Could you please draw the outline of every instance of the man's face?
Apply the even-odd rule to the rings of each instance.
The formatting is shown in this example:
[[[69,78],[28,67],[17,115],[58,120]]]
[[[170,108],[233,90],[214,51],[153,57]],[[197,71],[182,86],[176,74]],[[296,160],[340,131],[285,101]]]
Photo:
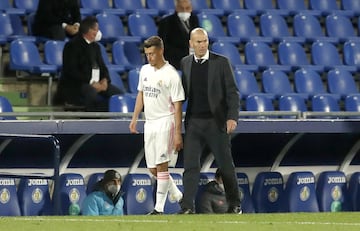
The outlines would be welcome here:
[[[197,57],[203,57],[206,53],[208,49],[209,43],[208,37],[207,35],[200,31],[198,31],[191,35],[190,42],[190,47],[194,49],[194,52]]]
[[[95,40],[96,34],[97,34],[99,30],[99,26],[97,22],[94,27],[89,29],[89,30],[86,34],[87,39],[91,42],[94,42]]]
[[[176,12],[190,12],[191,14],[192,10],[192,6],[190,1],[188,0],[180,0],[176,6]]]
[[[152,46],[148,48],[144,48],[144,52],[148,61],[148,63],[152,66],[156,66],[161,63],[163,53],[163,49],[162,48],[158,48],[154,46]]]

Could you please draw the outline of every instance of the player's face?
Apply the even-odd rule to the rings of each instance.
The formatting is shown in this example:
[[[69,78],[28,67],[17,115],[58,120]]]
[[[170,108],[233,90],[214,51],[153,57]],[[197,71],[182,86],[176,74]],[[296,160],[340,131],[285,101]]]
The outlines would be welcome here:
[[[208,36],[200,31],[197,32],[191,35],[190,42],[190,48],[191,46],[194,50],[195,55],[198,57],[203,57],[206,53],[208,49],[209,43]]]
[[[149,64],[156,67],[156,66],[160,65],[163,58],[162,59],[163,52],[162,54],[163,50],[162,48],[158,48],[154,46],[148,48],[144,48],[144,52],[145,54]]]

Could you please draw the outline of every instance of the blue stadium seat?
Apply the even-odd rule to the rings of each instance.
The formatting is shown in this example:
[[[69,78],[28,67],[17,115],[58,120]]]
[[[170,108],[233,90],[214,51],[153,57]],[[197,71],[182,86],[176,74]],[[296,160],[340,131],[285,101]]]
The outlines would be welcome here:
[[[218,41],[220,42],[213,42],[211,46],[211,50],[216,53],[226,56],[229,60],[234,68],[239,68],[245,70],[249,70],[253,71],[257,70],[257,66],[253,65],[244,65],[241,59],[240,54],[238,48],[232,43],[228,42],[224,42]]]
[[[109,112],[120,112],[127,113],[134,112],[135,100],[135,98],[130,96],[131,95],[124,94],[126,95],[114,95],[110,97],[109,104]]]
[[[131,69],[128,73],[128,80],[129,92],[133,94],[137,94],[138,90],[137,90],[139,78],[139,73],[140,69],[138,68],[134,68],[136,69]]]
[[[26,35],[23,28],[23,24],[19,25],[20,21],[21,20],[19,15],[13,15],[5,13],[0,13],[0,38],[3,42],[3,44],[5,44],[14,40],[19,39],[26,40],[35,41],[35,37]]]
[[[125,9],[115,8],[111,7],[109,3],[109,0],[80,0],[81,5],[80,3],[81,8],[86,10],[87,12],[91,12],[91,14],[96,14],[103,13],[112,14],[116,15],[121,16],[125,15]]]
[[[246,99],[250,94],[259,94],[260,92],[259,86],[253,72],[252,72],[245,70],[240,69],[236,69],[234,72],[234,75],[235,79],[240,95],[240,96],[242,99]]]
[[[343,100],[347,95],[360,93],[359,92],[355,80],[351,73],[345,70],[341,69],[331,69],[327,74],[328,91],[333,94],[337,94],[341,96]]]
[[[0,185],[0,216],[19,216],[21,215],[21,211],[19,205],[16,189],[15,179],[9,178],[0,178],[1,182],[7,182]]]
[[[122,79],[119,73],[112,69],[109,69],[108,72],[109,72],[109,76],[111,81],[112,82],[110,83],[118,88],[123,92],[127,92],[127,90],[126,90]]]
[[[345,109],[346,111],[355,112],[360,112],[360,94],[353,94],[346,96],[345,101]]]
[[[278,48],[278,59],[281,65],[287,65],[292,67],[292,70],[296,71],[297,69],[305,67],[305,68],[313,70],[320,71],[323,69],[322,66],[311,65],[311,63],[306,54],[304,47],[300,44],[296,42],[293,42],[283,41],[279,43]]]
[[[325,25],[328,37],[332,37],[337,38],[339,42],[344,42],[352,38],[357,40],[357,36],[355,32],[354,26],[349,18],[345,16],[337,14],[331,14],[326,17],[325,21]]]
[[[248,175],[247,177],[246,173],[240,172],[238,172],[236,173],[237,177],[237,181],[238,183],[240,196],[241,204],[242,211],[245,213],[253,213],[255,212],[254,205],[251,195],[250,191]]]
[[[312,111],[317,112],[336,112],[340,111],[340,107],[337,100],[333,95],[329,94],[317,94],[312,97],[311,104]],[[337,118],[334,116],[321,116],[321,118],[327,118],[331,119],[332,118]]]
[[[294,35],[298,37],[302,37],[305,38],[305,42],[310,43],[312,43],[318,40],[323,41],[325,41],[333,43],[337,43],[339,39],[325,36],[324,30],[317,17],[308,13],[312,11],[310,10],[311,11],[301,12],[295,15],[293,19],[293,25]]]
[[[283,71],[267,69],[262,74],[262,84],[264,92],[267,93],[274,94],[276,98],[278,98],[282,95],[286,94],[295,93],[292,87],[288,76]]]
[[[125,214],[129,215],[133,215],[146,214],[152,211],[154,207],[153,192],[153,188],[150,176],[146,174],[128,174],[124,179],[122,186],[122,190],[124,193],[123,197],[125,202],[124,206],[124,210]]]
[[[284,190],[284,184],[282,175],[278,172],[261,172],[256,175],[252,191],[252,195],[256,212],[259,213],[282,212],[286,211],[285,197]]]
[[[360,41],[351,41],[351,40],[345,42],[343,48],[344,63],[347,65],[350,65],[360,67]]]
[[[323,66],[325,71],[328,71],[332,69],[337,67],[341,67],[343,69],[354,72],[356,71],[356,67],[354,66],[347,66],[343,65],[342,60],[338,51],[334,44],[328,42],[322,41],[317,41],[312,44],[311,49],[311,55],[313,63],[313,64],[317,65],[321,65]]]
[[[324,171],[326,172],[321,172],[318,178],[316,186],[316,193],[318,200],[319,206],[319,210],[322,212],[338,211],[338,209],[341,211],[349,211],[349,204],[347,190],[347,182],[346,177],[344,173],[340,171]],[[340,202],[340,208],[336,208],[336,202]]]
[[[237,11],[241,11],[242,13],[254,15],[256,14],[256,11],[246,10],[242,9],[241,4],[240,6],[240,1],[236,0],[211,0],[211,4],[212,8],[220,10],[223,10],[225,15],[228,15]],[[193,2],[195,2],[194,0]]]
[[[25,15],[25,9],[21,9],[15,8],[12,6],[10,2],[13,2],[9,0],[3,0],[1,1],[0,2],[0,11],[5,13],[10,14]]]
[[[174,214],[178,213],[181,209],[180,205],[179,205],[178,201],[176,201],[175,197],[169,193],[168,194],[167,199],[164,208],[164,214]],[[173,178],[174,182],[180,190],[181,191],[183,192],[183,188],[182,175],[177,173],[171,173],[171,177]],[[154,193],[156,196],[156,191],[154,187]]]
[[[0,112],[13,112],[13,108],[11,103],[10,102],[6,97],[2,96],[0,96]],[[16,120],[16,117],[12,116],[2,116],[1,115],[0,120]]]
[[[301,95],[292,94],[288,95],[286,94],[279,97],[279,110],[282,111],[300,112],[304,112],[307,111],[307,107],[305,102],[304,97],[300,96]],[[291,115],[287,116],[282,116],[282,118],[296,118],[296,116],[292,116]]]
[[[225,12],[224,9],[219,9],[215,7],[214,8],[210,8],[207,2],[209,2],[206,0],[199,0],[195,1],[192,1],[192,5],[193,13],[197,14],[201,12],[202,12],[210,14],[214,14],[219,16],[223,16]]]
[[[321,11],[321,14],[324,16],[335,12],[343,14],[347,16],[352,16],[354,12],[345,10],[340,10],[340,6],[337,3],[341,1],[333,0],[320,1],[318,0],[309,0],[309,5],[310,9],[315,10]]]
[[[135,14],[130,14],[128,17],[128,24],[129,34],[133,36],[140,36],[143,41],[151,36],[157,35],[157,26],[156,26],[154,18],[147,14],[139,13],[133,13]]]
[[[112,53],[113,63],[117,65],[123,66],[126,70],[128,70],[142,66],[144,63],[144,61],[137,43],[131,42],[117,41],[112,44]]]
[[[76,211],[72,210],[72,206],[77,206],[81,207],[83,201],[86,196],[86,187],[83,176],[79,174],[75,173],[64,173],[60,175],[59,189],[60,189],[61,211],[60,210],[61,215],[78,215],[82,214],[80,209],[80,213],[75,213]]]
[[[257,29],[253,20],[252,17],[246,14],[241,12],[236,12],[229,14],[227,17],[227,28],[229,36],[240,38],[240,41],[244,42],[255,41],[259,41],[263,42],[270,43],[272,42],[272,38],[264,37],[259,35],[257,31]]]
[[[352,0],[341,0],[341,9],[354,12],[354,16],[360,16],[360,1]]]
[[[288,207],[287,211],[292,212],[319,212],[319,208],[316,195],[315,178],[314,174],[308,170],[303,172],[293,172],[290,174],[285,187],[285,198],[287,199],[287,203]]]
[[[271,48],[266,43],[260,42],[251,42],[251,41],[245,44],[245,59],[247,64],[254,65],[258,66],[260,70],[268,69],[269,68],[278,70],[289,71],[291,70],[291,66],[283,65],[278,65],[272,52]]]
[[[89,177],[89,178],[87,182],[86,189],[86,193],[87,195],[91,193],[96,188],[94,188],[98,181],[99,182],[102,178],[103,180],[104,173],[102,172],[98,172],[96,173],[92,173]]]
[[[250,94],[246,99],[245,105],[246,111],[262,112],[271,111],[275,111],[275,109],[271,98],[263,94]],[[275,116],[250,116],[250,118],[261,118],[259,119],[268,118],[272,118]]]
[[[98,42],[99,45],[101,50],[102,58],[109,71],[112,70],[116,72],[121,73],[125,71],[126,69],[126,67],[120,64],[114,63],[110,60],[108,53],[105,47],[102,43]]]
[[[11,70],[22,71],[26,71],[30,73],[37,74],[45,74],[43,73],[57,74],[58,69],[56,65],[52,65],[46,64],[41,59],[39,51],[35,43],[31,41],[23,40],[16,40],[11,42],[10,47],[10,62],[9,66]]]
[[[199,184],[195,200],[195,210],[196,212],[200,211],[200,203],[201,199],[200,199],[205,189],[206,184],[211,181],[215,179],[215,173],[213,172],[200,172],[199,180]]]
[[[17,193],[18,193],[19,204],[20,206],[22,216],[32,216],[49,215],[53,215],[53,208],[50,196],[48,181],[47,179],[39,179],[21,178],[19,182],[18,189]]]
[[[351,174],[349,181],[348,191],[349,193],[350,202],[352,205],[352,210],[355,211],[360,211],[360,172],[355,172]]]
[[[318,94],[325,94],[326,92],[323,81],[322,81],[321,77],[318,72],[315,71],[310,69],[303,68],[298,70],[294,73],[294,83],[296,92],[304,94],[307,94],[309,99],[315,95]]]
[[[275,9],[275,7],[273,5],[272,1],[264,0],[244,0],[244,7],[245,9],[256,10],[257,12],[257,14],[262,14],[268,10]]]
[[[63,61],[62,59],[64,46],[65,46],[65,41],[61,41],[57,40],[58,41],[53,40],[49,40],[45,42],[44,47],[44,60],[46,64],[54,65],[58,66],[57,67],[59,74],[62,69]]]
[[[203,12],[198,14],[197,15],[197,16],[199,20],[200,27],[204,28],[207,31],[209,39],[211,42],[218,41],[228,42],[237,43],[240,41],[240,38],[229,36],[225,33],[222,23],[219,17],[213,14],[207,14]]]
[[[175,8],[175,4],[174,1],[162,0],[147,0],[146,3],[146,7],[149,9],[158,9],[159,11],[159,15],[166,15],[174,12]]]
[[[109,13],[100,13],[96,15],[97,21],[98,19],[99,29],[100,29],[102,33],[102,37],[101,42],[106,43],[112,43],[118,40],[128,41],[133,42],[140,42],[142,37],[138,36],[129,36],[125,34],[125,30],[124,29],[123,24],[119,16]]]
[[[311,10],[309,10],[306,4],[306,1],[304,0],[277,0],[277,8],[283,10],[287,10],[289,11],[289,15],[294,15],[300,12],[302,12],[306,11],[306,13],[314,14],[315,15],[319,15],[320,13],[319,11]]]
[[[24,9],[26,14],[34,13],[37,9],[37,8],[39,1],[40,0],[13,0],[13,4],[15,8],[22,9]]]
[[[159,14],[159,10],[157,9],[149,9],[144,7],[141,0],[113,0],[113,6],[114,8],[125,9],[127,15],[129,15],[135,13],[141,13],[148,14],[152,16],[156,16]]]
[[[261,33],[263,36],[273,38],[273,42],[280,42],[285,39],[289,41],[299,42],[303,43],[306,40],[302,37],[298,37],[290,35],[289,29],[287,23],[284,18],[280,15],[275,13],[268,12],[266,13],[261,15],[260,18],[260,27]]]

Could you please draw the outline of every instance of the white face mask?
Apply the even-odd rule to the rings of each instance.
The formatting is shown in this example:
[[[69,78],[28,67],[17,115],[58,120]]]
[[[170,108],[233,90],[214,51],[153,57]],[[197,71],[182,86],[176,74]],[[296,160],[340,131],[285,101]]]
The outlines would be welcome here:
[[[113,195],[115,195],[120,191],[121,187],[120,185],[111,184],[107,186],[107,188],[108,192],[109,192]]]
[[[99,30],[98,30],[96,35],[95,38],[95,42],[97,42],[101,40],[102,36],[102,32]]]
[[[177,14],[178,16],[181,20],[186,21],[190,18],[191,14],[190,12],[178,12]]]

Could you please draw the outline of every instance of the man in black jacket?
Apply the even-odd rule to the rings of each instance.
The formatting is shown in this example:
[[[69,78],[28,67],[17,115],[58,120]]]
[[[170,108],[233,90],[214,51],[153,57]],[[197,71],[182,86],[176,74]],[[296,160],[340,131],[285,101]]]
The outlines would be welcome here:
[[[67,37],[73,37],[78,31],[81,19],[80,10],[79,4],[77,0],[40,0],[38,6],[35,17],[33,27],[33,34],[37,36],[42,36],[50,39],[57,40],[63,40]]]
[[[108,101],[111,96],[117,94],[122,94],[121,90],[111,84],[108,70],[102,58],[100,47],[97,43],[101,38],[101,34],[97,20],[95,16],[90,16],[81,21],[79,32],[79,34],[70,41],[65,44],[63,55],[63,65],[62,74],[59,81],[57,94],[55,98],[55,104],[64,103],[75,105],[84,105],[87,111],[108,111]]]
[[[159,23],[158,30],[158,35],[163,39],[165,49],[164,54],[165,59],[177,69],[181,68],[180,67],[180,60],[185,56],[189,54],[189,33],[193,28],[199,27],[199,23],[198,19],[196,15],[192,13],[192,5],[190,0],[176,0],[176,4],[175,13],[168,16],[162,19]]]
[[[205,147],[208,147],[213,154],[216,162],[222,173],[222,177],[226,194],[226,198],[229,205],[227,212],[232,213],[241,213],[239,193],[231,149],[231,133],[236,129],[238,118],[238,114],[240,107],[239,93],[234,79],[234,75],[229,59],[208,50],[209,40],[207,32],[202,28],[195,28],[190,35],[190,44],[194,51],[194,55],[185,56],[181,61],[181,66],[183,85],[185,92],[185,98],[188,102],[185,119],[184,158],[184,171],[183,178],[184,192],[181,204],[181,214],[187,214],[194,213],[194,202],[200,175],[200,158]]]

